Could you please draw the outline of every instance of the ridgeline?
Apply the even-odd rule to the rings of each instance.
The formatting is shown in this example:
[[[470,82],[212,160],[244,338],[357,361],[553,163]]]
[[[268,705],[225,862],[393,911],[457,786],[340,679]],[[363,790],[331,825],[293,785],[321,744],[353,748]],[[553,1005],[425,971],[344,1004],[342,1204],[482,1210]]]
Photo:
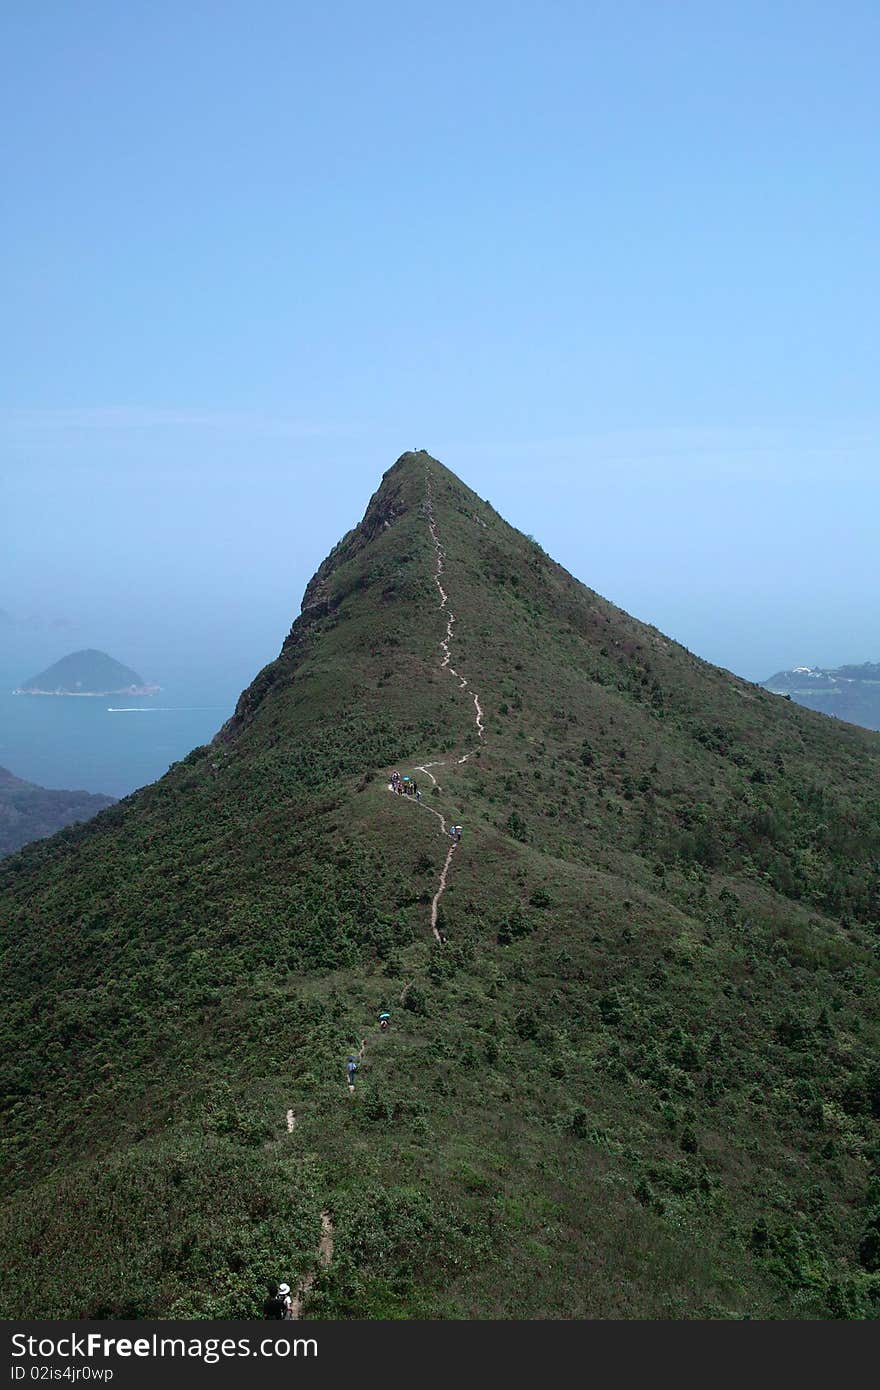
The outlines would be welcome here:
[[[215,741],[94,820],[12,856],[0,865],[3,965],[4,1178],[2,1315],[9,1317],[258,1317],[268,1278],[287,1280],[305,1317],[875,1317],[880,1305],[880,794],[880,738],[814,714],[704,662],[582,586],[433,458],[407,453],[387,472],[364,517],[319,567],[279,656],[255,678]],[[421,799],[388,794],[392,770],[418,780]],[[346,1086],[346,1057],[362,1052],[354,1094]]]

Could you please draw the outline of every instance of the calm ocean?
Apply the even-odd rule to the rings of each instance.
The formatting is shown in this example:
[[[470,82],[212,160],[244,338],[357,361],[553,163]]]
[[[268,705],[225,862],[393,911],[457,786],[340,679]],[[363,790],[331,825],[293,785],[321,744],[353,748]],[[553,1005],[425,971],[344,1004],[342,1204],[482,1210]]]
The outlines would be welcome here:
[[[121,797],[161,776],[172,763],[182,758],[194,747],[208,742],[233,711],[239,690],[198,687],[164,689],[154,698],[110,697],[45,697],[13,696],[15,676],[0,671],[0,765],[18,776],[46,787],[85,790]]]

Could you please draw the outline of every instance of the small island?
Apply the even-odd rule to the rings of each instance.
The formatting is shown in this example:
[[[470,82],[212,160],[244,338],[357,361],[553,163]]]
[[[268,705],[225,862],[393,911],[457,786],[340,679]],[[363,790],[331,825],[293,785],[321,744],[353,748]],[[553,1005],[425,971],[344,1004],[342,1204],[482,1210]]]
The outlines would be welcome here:
[[[38,695],[100,697],[112,695],[151,696],[159,692],[160,686],[145,682],[142,676],[103,652],[89,649],[71,653],[37,675],[24,682],[13,693],[17,695]]]

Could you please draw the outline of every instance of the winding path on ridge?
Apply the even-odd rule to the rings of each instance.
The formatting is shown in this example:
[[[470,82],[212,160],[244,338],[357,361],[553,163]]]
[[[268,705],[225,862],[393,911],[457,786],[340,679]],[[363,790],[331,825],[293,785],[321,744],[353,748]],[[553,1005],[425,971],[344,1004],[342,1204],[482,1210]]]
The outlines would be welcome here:
[[[439,645],[444,656],[439,665],[458,681],[460,691],[469,690],[469,680],[452,666],[451,644],[454,637],[455,616],[449,608],[449,598],[442,582],[445,566],[445,554],[437,531],[431,489],[431,476],[429,468],[426,472],[426,485],[424,509],[435,549],[436,563],[434,578],[440,598],[439,609],[446,618],[445,634]],[[324,1209],[321,1214],[321,1233],[317,1254],[317,1269],[312,1270],[299,1281],[291,1301],[291,1320],[301,1320],[305,1302],[319,1271],[327,1268],[331,1262],[334,1246],[334,1228],[330,1213]],[[470,691],[474,706],[474,721],[479,743],[457,758],[441,760],[414,766],[414,770],[426,774],[435,789],[440,785],[430,769],[438,767],[463,764],[485,743],[484,714],[477,691]],[[448,876],[458,844],[455,840],[448,848],[430,910],[430,926],[435,939],[439,944],[444,940],[437,926],[440,901],[447,887]],[[440,822],[440,833],[445,837],[448,833],[446,818],[441,811],[409,796],[408,801],[435,816]],[[287,1132],[292,1133],[296,1125],[296,1116],[291,1108],[286,1115]],[[359,1061],[363,1056],[368,1042],[363,1038],[356,1056]],[[349,1097],[355,1094],[355,1086],[348,1083]]]
[[[439,667],[458,680],[460,691],[468,690],[470,684],[467,678],[452,666],[451,644],[453,640],[456,617],[449,607],[449,598],[442,581],[445,569],[445,554],[437,529],[433,505],[430,470],[427,470],[424,509],[428,519],[428,525],[435,549],[436,563],[434,578],[440,598],[439,609],[446,618],[445,635],[439,643],[443,656]],[[437,926],[440,899],[446,890],[449,871],[458,843],[454,842],[449,849],[441,872],[437,890],[431,902],[430,926],[434,937],[439,943],[443,939]],[[480,746],[485,742],[484,715],[477,691],[470,691],[474,706],[475,726]],[[424,773],[436,788],[439,784],[430,769],[448,765],[449,759],[414,766],[414,770]],[[439,819],[442,835],[447,833],[446,819],[441,812],[421,802],[416,803]],[[477,749],[473,748],[453,761],[459,766],[468,760]]]
[[[436,564],[435,581],[440,597],[440,610],[447,615],[446,637],[441,640],[440,646],[444,653],[440,669],[446,669],[459,680],[460,689],[465,690],[470,686],[468,680],[451,666],[451,643],[453,636],[453,628],[456,621],[455,615],[448,608],[448,597],[441,580],[445,566],[445,554],[436,527],[430,483],[430,471],[426,478],[426,494],[425,509],[428,517],[429,527],[436,551]],[[484,741],[483,713],[477,693],[471,692],[475,708],[475,724],[480,741]],[[469,752],[457,761],[463,762],[470,756]]]

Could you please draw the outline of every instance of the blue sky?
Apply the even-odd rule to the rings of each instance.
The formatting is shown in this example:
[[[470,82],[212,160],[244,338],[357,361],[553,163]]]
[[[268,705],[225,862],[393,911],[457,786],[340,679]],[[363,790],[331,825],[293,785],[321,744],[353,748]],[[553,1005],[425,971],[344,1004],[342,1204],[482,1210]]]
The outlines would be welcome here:
[[[876,63],[880,9],[867,3],[448,3],[432,14],[402,4],[112,3],[7,0],[0,17],[0,102],[3,106],[0,411],[4,511],[0,603],[16,620],[3,635],[49,661],[74,644],[101,646],[160,680],[190,664],[241,684],[279,648],[312,570],[364,507],[383,470],[406,448],[425,446],[591,586],[713,661],[758,679],[787,664],[878,659],[878,216]]]

